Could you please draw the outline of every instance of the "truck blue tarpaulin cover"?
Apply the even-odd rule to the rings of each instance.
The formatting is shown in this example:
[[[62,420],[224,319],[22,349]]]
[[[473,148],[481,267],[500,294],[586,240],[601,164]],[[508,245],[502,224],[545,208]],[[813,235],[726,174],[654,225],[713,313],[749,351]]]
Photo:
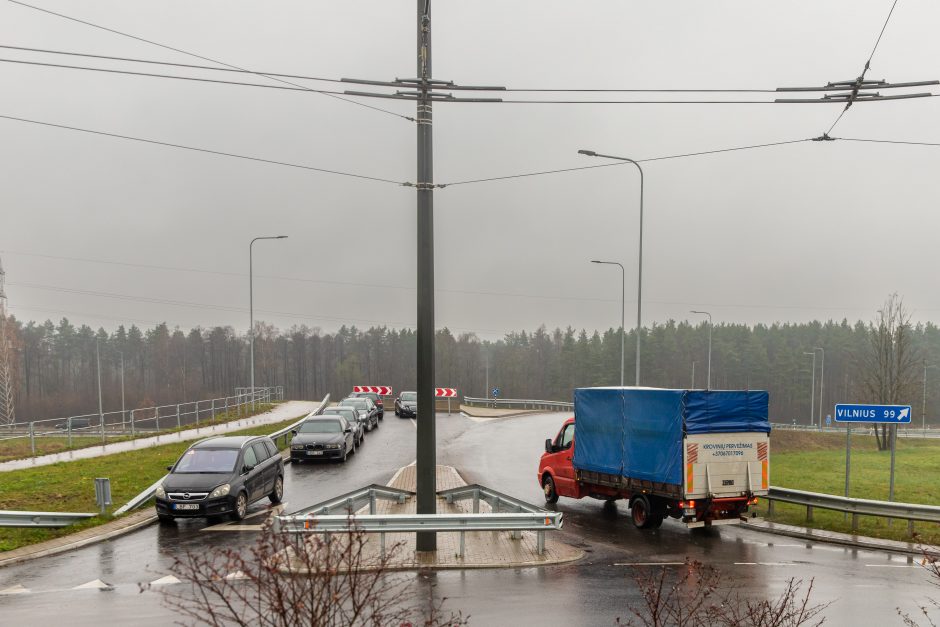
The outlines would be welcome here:
[[[641,388],[578,388],[574,396],[576,425],[574,463],[575,468],[670,484],[682,484],[682,441],[685,434],[729,433],[734,432],[771,432],[768,417],[768,394],[764,391],[718,391]]]

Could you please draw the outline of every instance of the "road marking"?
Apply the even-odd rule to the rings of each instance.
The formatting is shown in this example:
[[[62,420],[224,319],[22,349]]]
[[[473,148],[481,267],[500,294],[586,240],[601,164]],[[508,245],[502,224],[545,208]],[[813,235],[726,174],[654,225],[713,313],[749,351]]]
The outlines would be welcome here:
[[[412,418],[410,420],[413,425],[416,430],[417,428],[417,424],[416,419]]]
[[[631,563],[613,563],[614,566],[638,567],[661,566],[678,566],[685,565],[685,562],[635,562]]]
[[[895,565],[889,564],[865,564],[866,567],[881,568],[911,568],[920,565],[912,564]]]
[[[26,594],[31,592],[30,590],[21,585],[16,585],[9,588],[0,591],[0,595],[9,595]]]
[[[72,588],[73,590],[86,589],[113,590],[115,588],[110,584],[106,583],[99,579],[94,580],[90,581]]]
[[[734,565],[745,565],[752,566],[756,565],[765,566],[798,566],[799,564],[791,562],[735,562]]]
[[[171,585],[181,583],[179,579],[172,575],[167,575],[151,582],[150,585],[152,586]]]

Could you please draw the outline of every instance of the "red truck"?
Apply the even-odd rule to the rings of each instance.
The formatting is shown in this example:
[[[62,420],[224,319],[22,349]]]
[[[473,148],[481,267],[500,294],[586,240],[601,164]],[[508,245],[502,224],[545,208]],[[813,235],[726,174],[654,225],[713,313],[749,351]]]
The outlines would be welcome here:
[[[590,497],[607,501],[628,500],[634,526],[645,529],[659,527],[666,516],[679,519],[689,527],[739,523],[759,496],[769,493],[769,446],[768,393],[761,391],[715,391],[642,388],[582,388],[575,390],[575,417],[567,419],[554,439],[547,439],[537,475],[548,503],[555,503],[560,496],[575,498]]]

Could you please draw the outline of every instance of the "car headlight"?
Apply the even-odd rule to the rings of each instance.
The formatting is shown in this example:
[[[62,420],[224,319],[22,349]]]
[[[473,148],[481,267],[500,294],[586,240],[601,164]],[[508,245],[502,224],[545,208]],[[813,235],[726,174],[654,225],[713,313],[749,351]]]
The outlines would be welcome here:
[[[326,450],[327,449],[337,449],[341,448],[341,445],[339,444],[329,444],[325,445]]]
[[[166,498],[166,492],[162,484],[158,485],[155,492],[155,496],[162,499]]]
[[[306,446],[302,444],[292,444],[291,447],[292,450],[303,450]]]
[[[219,486],[210,494],[209,498],[216,498],[225,496],[229,494],[230,490],[230,484],[224,484]]]

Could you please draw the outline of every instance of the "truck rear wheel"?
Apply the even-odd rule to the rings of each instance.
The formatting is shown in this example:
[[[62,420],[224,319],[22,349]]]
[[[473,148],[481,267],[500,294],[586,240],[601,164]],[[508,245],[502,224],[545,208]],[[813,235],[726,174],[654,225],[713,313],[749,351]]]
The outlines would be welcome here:
[[[631,503],[631,518],[634,525],[639,529],[658,528],[663,522],[663,517],[652,513],[650,502],[645,495],[639,495],[634,498]]]
[[[556,490],[554,481],[551,475],[546,475],[542,482],[542,486],[546,503],[551,503],[549,504],[557,503],[559,496]]]

